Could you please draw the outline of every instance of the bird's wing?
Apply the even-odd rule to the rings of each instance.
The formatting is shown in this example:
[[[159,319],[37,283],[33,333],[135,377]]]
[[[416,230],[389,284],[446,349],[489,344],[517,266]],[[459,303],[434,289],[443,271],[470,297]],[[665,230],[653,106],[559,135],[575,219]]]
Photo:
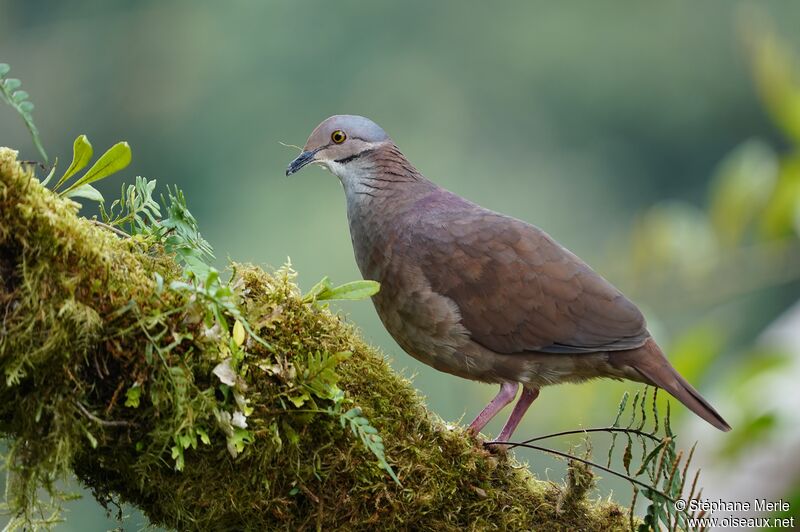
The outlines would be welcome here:
[[[502,353],[533,351],[553,353],[577,353],[622,350],[641,346],[649,336],[643,316],[634,304],[575,255],[561,246],[543,231],[527,223],[489,211],[467,202],[443,206],[430,205],[429,215],[419,218],[407,238],[413,257],[426,276],[433,290],[452,299],[459,307],[463,324],[468,330],[472,339],[487,348]]]

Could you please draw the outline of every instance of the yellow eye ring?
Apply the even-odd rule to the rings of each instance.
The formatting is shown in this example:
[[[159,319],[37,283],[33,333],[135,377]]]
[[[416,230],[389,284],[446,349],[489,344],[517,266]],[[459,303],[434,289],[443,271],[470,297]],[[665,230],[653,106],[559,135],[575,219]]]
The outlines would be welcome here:
[[[343,143],[346,139],[347,138],[345,133],[341,130],[335,130],[331,135],[331,139],[335,144],[339,144]]]

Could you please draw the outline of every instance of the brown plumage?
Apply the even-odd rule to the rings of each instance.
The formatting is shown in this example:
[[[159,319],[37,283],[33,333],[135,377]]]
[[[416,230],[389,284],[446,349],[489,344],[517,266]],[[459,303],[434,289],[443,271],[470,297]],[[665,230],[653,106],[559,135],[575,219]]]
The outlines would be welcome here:
[[[481,207],[433,184],[411,165],[381,128],[363,117],[335,115],[316,127],[300,156],[287,169],[288,176],[309,163],[320,163],[340,178],[346,193],[349,224],[356,260],[364,278],[380,281],[382,290],[373,298],[378,314],[391,335],[408,354],[440,370],[469,379],[502,384],[500,392],[469,427],[476,432],[514,398],[520,382],[524,391],[498,440],[508,440],[541,386],[566,382],[578,382],[597,377],[624,378],[662,387],[702,418],[721,430],[731,429],[720,415],[674,370],[648,332],[642,314],[632,302],[578,258],[537,227]]]

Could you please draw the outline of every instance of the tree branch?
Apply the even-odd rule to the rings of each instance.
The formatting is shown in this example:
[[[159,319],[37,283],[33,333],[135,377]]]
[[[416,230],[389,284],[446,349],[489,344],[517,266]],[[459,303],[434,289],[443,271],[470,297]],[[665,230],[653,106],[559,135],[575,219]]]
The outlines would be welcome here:
[[[239,330],[228,306],[209,314],[209,302],[171,283],[184,280],[182,269],[154,243],[150,248],[140,239],[123,239],[77,215],[78,205],[46,190],[16,160],[16,152],[0,148],[0,372],[6,383],[0,389],[0,433],[8,439],[8,505],[17,525],[35,524],[42,508],[41,488],[57,496],[56,480],[73,471],[103,504],[134,503],[157,525],[185,530],[414,529],[430,530],[539,529],[609,530],[628,527],[625,511],[613,503],[580,500],[558,506],[562,489],[550,482],[540,482],[508,457],[487,452],[461,429],[450,430],[427,409],[409,382],[392,371],[381,354],[363,342],[355,330],[325,309],[303,301],[287,269],[270,276],[256,267],[235,266],[230,285],[242,318],[273,348],[269,351]],[[357,406],[383,439],[385,455],[402,485],[393,482],[368,449],[343,424],[340,413]],[[365,443],[376,444],[377,434],[364,430]],[[84,405],[95,405],[109,422],[91,413]]]

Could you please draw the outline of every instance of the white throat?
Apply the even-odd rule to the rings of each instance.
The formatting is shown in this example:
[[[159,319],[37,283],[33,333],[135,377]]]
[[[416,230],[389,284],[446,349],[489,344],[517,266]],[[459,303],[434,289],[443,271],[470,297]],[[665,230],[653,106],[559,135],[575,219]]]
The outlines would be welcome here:
[[[373,191],[368,185],[372,178],[374,171],[372,165],[362,160],[354,160],[347,163],[339,163],[335,161],[326,162],[325,164],[330,172],[338,177],[344,189],[348,199],[352,196]]]
[[[326,168],[333,174],[338,177],[349,199],[355,195],[361,195],[374,192],[368,185],[372,179],[375,171],[375,167],[372,161],[367,157],[362,156],[350,160],[346,162],[338,162],[335,160],[330,160],[320,161],[319,164]],[[364,150],[370,150],[374,145],[373,143],[365,143]]]

